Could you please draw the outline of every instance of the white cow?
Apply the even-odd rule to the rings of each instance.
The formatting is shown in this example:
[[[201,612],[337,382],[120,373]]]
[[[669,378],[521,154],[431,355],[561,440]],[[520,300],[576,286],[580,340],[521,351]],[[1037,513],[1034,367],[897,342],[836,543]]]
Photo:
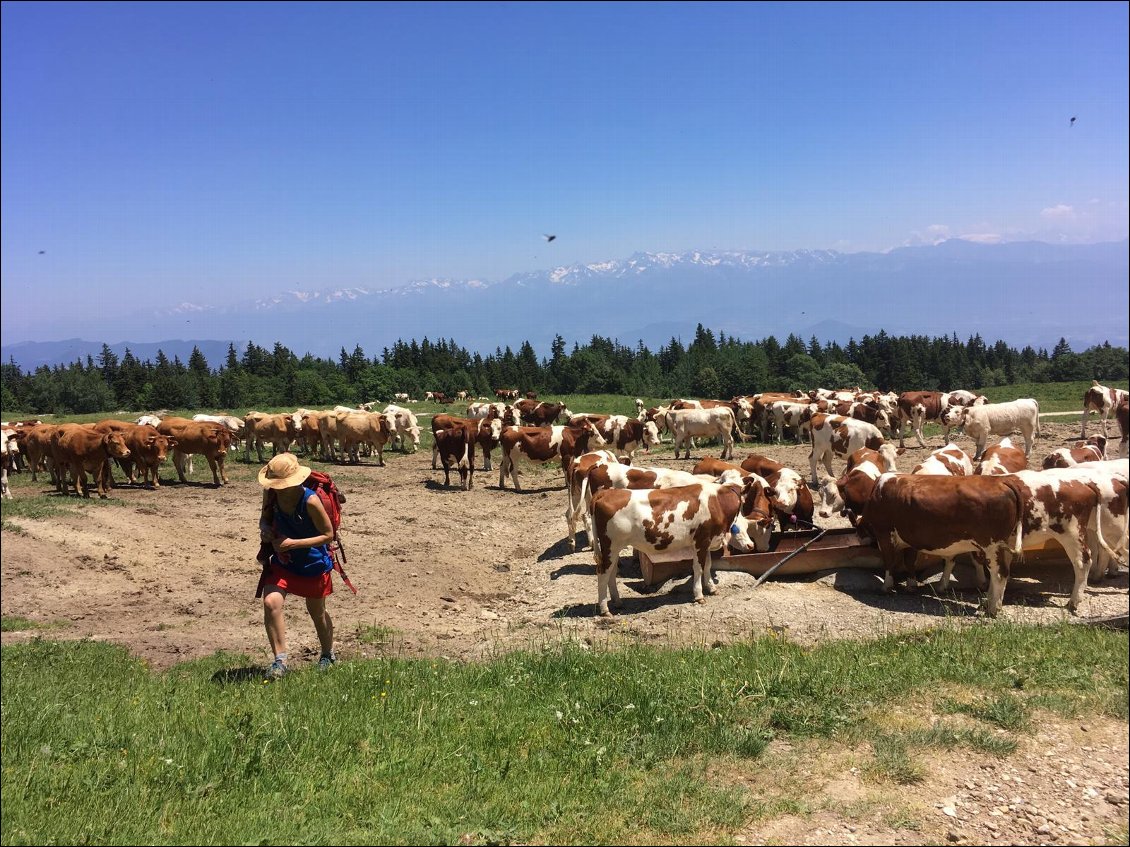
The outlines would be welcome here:
[[[1038,401],[1031,399],[1019,399],[1007,403],[989,404],[970,407],[951,407],[946,414],[964,428],[965,434],[976,442],[975,460],[979,460],[986,447],[989,435],[1006,436],[1019,429],[1025,440],[1024,454],[1030,455],[1034,437],[1040,434]]]
[[[413,453],[419,449],[421,431],[416,417],[410,410],[389,403],[382,412],[387,416],[392,433],[392,441],[396,441],[401,450],[407,450],[407,441],[411,441]]]
[[[733,433],[736,427],[734,411],[725,405],[710,409],[688,409],[668,411],[666,415],[667,428],[671,431],[675,446],[675,459],[685,444],[685,458],[690,459],[691,438],[720,438],[723,444],[722,459],[733,459]]]
[[[910,472],[916,475],[932,475],[969,476],[973,475],[973,463],[969,456],[955,444],[950,443],[934,451]]]

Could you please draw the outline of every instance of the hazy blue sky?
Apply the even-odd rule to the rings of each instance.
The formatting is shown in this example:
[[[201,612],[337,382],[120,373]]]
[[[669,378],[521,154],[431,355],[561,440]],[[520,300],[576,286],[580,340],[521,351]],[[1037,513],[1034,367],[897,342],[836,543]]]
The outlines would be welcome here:
[[[1128,3],[698,4],[82,4],[18,2],[2,5],[2,238],[3,328],[30,325],[42,314],[90,316],[94,335],[99,311],[258,297],[279,289],[394,286],[429,277],[501,279],[517,271],[626,257],[636,251],[818,248],[876,250],[958,236],[982,239],[1108,241],[1128,236]]]

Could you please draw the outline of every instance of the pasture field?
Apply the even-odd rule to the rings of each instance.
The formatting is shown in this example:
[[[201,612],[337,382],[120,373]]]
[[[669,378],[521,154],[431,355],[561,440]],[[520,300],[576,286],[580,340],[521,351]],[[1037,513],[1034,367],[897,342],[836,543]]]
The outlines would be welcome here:
[[[852,829],[888,838],[901,832],[915,843],[943,842],[960,820],[969,836],[1003,834],[1014,844],[1041,835],[1026,824],[990,817],[994,781],[1014,806],[1020,792],[1067,837],[1125,838],[1125,819],[1117,805],[1099,796],[1081,827],[1058,814],[1055,798],[1073,792],[1041,781],[1029,767],[1008,786],[1010,772],[1053,751],[1079,796],[1118,787],[1119,772],[1078,756],[1076,735],[1126,758],[1127,639],[1125,635],[1066,623],[1043,627],[998,623],[969,629],[949,626],[858,643],[835,641],[808,649],[769,635],[716,650],[633,648],[611,652],[570,642],[475,663],[393,658],[346,662],[326,673],[303,670],[273,685],[259,681],[241,658],[222,653],[156,673],[118,647],[99,643],[38,641],[3,648],[3,844],[142,843],[678,844],[760,842],[772,832],[784,843],[848,843]],[[940,755],[964,763],[965,786],[986,785],[957,799],[934,765]],[[826,836],[800,829],[833,819],[853,822]],[[954,807],[956,821],[938,813],[937,801]]]
[[[957,591],[938,592],[934,574],[923,592],[879,593],[877,576],[857,571],[773,580],[754,590],[748,574],[718,572],[718,593],[696,606],[682,580],[648,591],[630,559],[621,564],[622,609],[611,621],[595,617],[596,583],[590,549],[567,548],[561,471],[554,465],[523,469],[524,492],[498,490],[498,474],[477,469],[473,491],[448,488],[430,465],[430,433],[423,415],[424,447],[416,454],[385,451],[386,467],[308,462],[332,474],[348,497],[342,531],[358,596],[340,586],[329,601],[342,663],[324,678],[311,670],[318,644],[301,604],[288,603],[292,676],[271,687],[252,679],[268,660],[261,609],[255,598],[259,461],[228,458],[229,486],[214,490],[204,461],[185,485],[167,463],[159,491],[119,485],[105,501],[58,497],[48,482],[13,474],[15,500],[2,503],[3,843],[273,841],[711,843],[718,841],[826,844],[969,841],[1042,844],[1050,830],[1063,842],[1125,843],[1127,793],[1126,638],[1066,623],[1070,567],[1015,566],[999,624],[976,615],[981,598],[959,567]],[[1127,613],[1126,572],[1085,590],[1083,617]],[[1031,463],[1078,435],[1078,416],[1046,419]],[[760,451],[808,475],[807,446],[737,444],[736,458]],[[572,411],[634,411],[634,398],[569,397]],[[666,445],[637,461],[688,470]],[[926,450],[909,445],[899,467],[907,470],[942,442],[935,432]],[[707,445],[691,456],[719,455]]]

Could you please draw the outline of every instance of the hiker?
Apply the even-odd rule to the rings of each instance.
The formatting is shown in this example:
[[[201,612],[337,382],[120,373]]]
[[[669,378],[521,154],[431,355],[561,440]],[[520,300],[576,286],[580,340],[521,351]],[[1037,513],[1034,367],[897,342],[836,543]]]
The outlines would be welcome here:
[[[266,673],[267,679],[278,679],[288,672],[286,630],[283,608],[286,596],[292,593],[306,598],[306,606],[316,629],[321,648],[318,666],[322,671],[337,662],[333,647],[333,625],[324,600],[332,591],[331,574],[334,566],[328,545],[334,539],[334,531],[325,507],[315,492],[303,484],[311,472],[311,468],[300,465],[295,455],[285,451],[271,459],[258,475],[260,485],[265,488],[259,524],[261,541],[273,550],[268,559],[261,551],[263,569],[260,584],[263,600],[264,622],[274,659]]]

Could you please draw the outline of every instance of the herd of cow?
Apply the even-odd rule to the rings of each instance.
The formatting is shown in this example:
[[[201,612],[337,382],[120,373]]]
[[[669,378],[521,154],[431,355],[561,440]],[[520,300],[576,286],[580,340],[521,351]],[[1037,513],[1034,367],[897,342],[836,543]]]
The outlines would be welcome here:
[[[685,550],[694,563],[694,600],[714,591],[710,554],[725,545],[738,552],[767,551],[774,521],[783,531],[840,513],[879,549],[886,568],[885,588],[904,576],[912,587],[919,572],[933,561],[944,560],[943,587],[947,587],[955,557],[968,553],[978,565],[980,586],[989,585],[986,613],[998,613],[1011,566],[1028,549],[1053,540],[1065,550],[1076,572],[1069,608],[1077,610],[1087,578],[1115,572],[1127,549],[1127,392],[1095,385],[1085,394],[1080,443],[1051,452],[1040,471],[1027,469],[1027,459],[1039,429],[1039,404],[1026,399],[994,404],[973,393],[825,391],[743,396],[728,401],[680,400],[650,409],[637,399],[637,416],[571,413],[563,404],[516,398],[517,390],[505,390],[505,400],[469,403],[466,417],[434,414],[432,469],[457,470],[464,490],[472,488],[477,447],[489,472],[493,449],[501,448],[498,488],[505,489],[507,475],[520,491],[518,463],[560,461],[568,497],[566,516],[570,547],[575,550],[577,521],[584,523],[597,566],[599,611],[606,616],[618,599],[616,580],[619,552],[629,546],[649,554]],[[359,450],[373,450],[383,466],[383,448],[392,441],[415,452],[421,440],[416,414],[394,404],[378,413],[366,406],[323,411],[186,418],[143,416],[135,422],[108,420],[89,425],[22,422],[2,425],[5,497],[9,466],[24,462],[33,475],[48,469],[58,491],[89,495],[88,473],[102,498],[112,483],[112,462],[117,461],[129,480],[159,487],[159,467],[169,453],[182,483],[195,454],[207,458],[215,485],[225,484],[224,455],[242,439],[246,461],[253,446],[261,462],[266,442],[278,453],[296,447],[325,460],[359,462]],[[810,443],[811,486],[794,470],[759,454],[732,464],[734,440],[751,440],[755,432],[764,441],[793,437]],[[669,432],[678,456],[689,458],[694,439],[719,438],[722,458],[701,460],[691,471],[636,466],[634,455],[660,443]],[[930,420],[943,426],[945,445],[905,474],[896,467],[909,426],[923,448],[922,426]],[[1120,459],[1106,461],[1107,420],[1113,416],[1121,429]],[[960,426],[977,444],[972,457],[949,441],[950,430]],[[1099,413],[1104,435],[1085,438],[1088,413]],[[1007,438],[989,447],[988,436],[1018,432],[1025,438],[1022,451]],[[835,476],[832,456],[847,459],[844,474]]]

